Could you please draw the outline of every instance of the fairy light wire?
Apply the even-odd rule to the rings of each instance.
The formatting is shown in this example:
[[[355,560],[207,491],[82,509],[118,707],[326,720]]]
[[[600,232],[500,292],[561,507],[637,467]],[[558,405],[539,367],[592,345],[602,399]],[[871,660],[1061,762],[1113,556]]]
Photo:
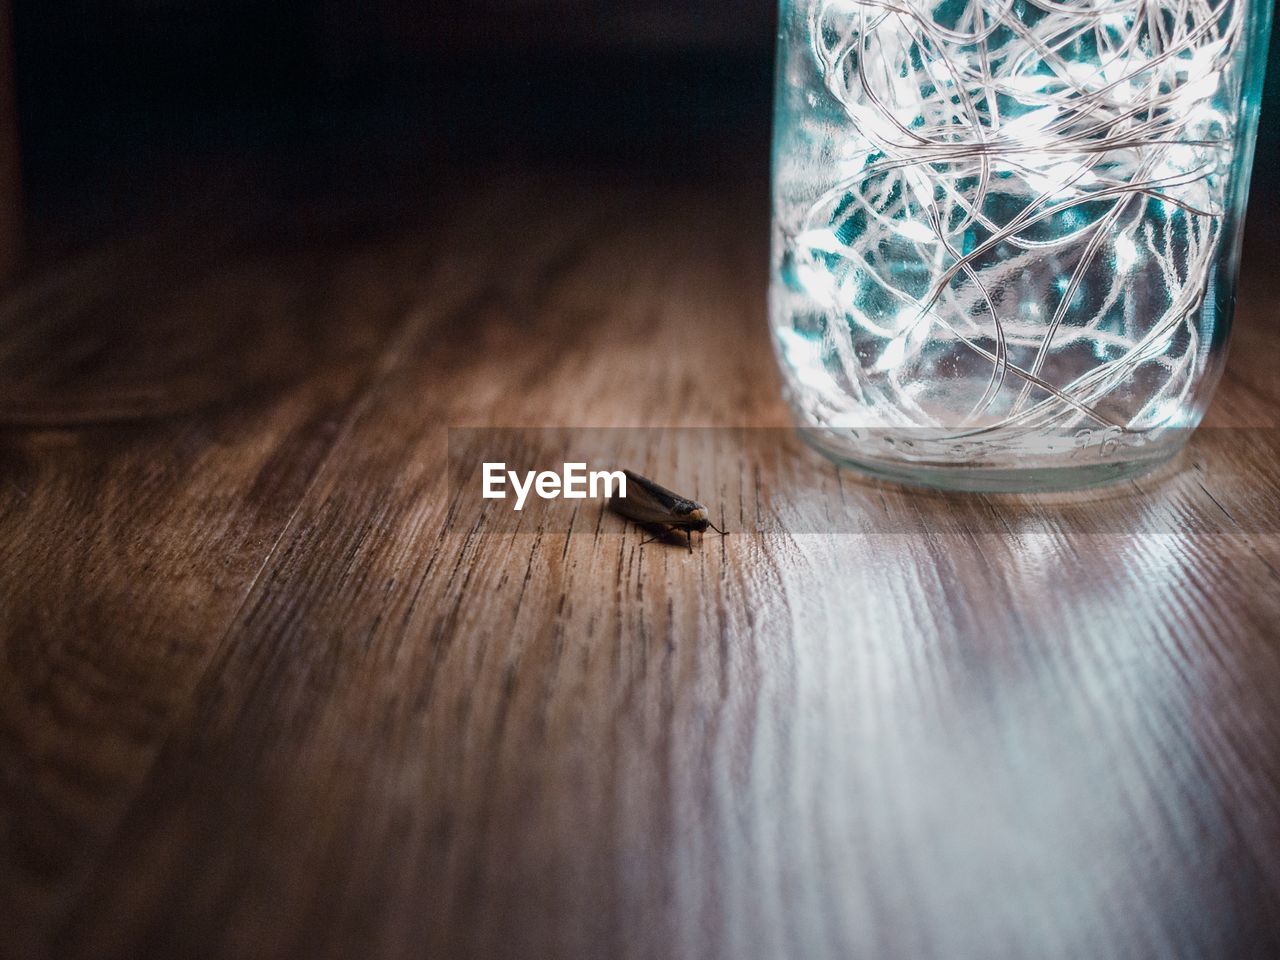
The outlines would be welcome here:
[[[808,40],[823,82],[865,147],[860,168],[845,172],[805,211],[795,240],[798,256],[822,257],[834,279],[828,306],[847,323],[831,325],[837,356],[851,382],[893,404],[918,426],[948,426],[914,400],[914,380],[935,337],[954,339],[992,366],[988,383],[966,418],[964,435],[1084,420],[1124,430],[1147,429],[1164,399],[1184,395],[1204,346],[1195,322],[1219,245],[1235,129],[1232,109],[1246,0],[972,0],[962,4],[923,0],[822,0],[810,9]],[[1032,271],[1009,249],[1056,263],[1054,288],[1035,293],[1047,316],[1035,321],[1007,292]],[[1164,375],[1133,414],[1118,420],[1099,405],[1140,367],[1155,364]],[[1051,384],[1046,373],[1055,350],[1091,337],[1108,357],[1066,383]],[[868,313],[849,284],[870,282],[904,305],[905,319],[890,320]],[[878,330],[886,336],[887,369],[869,377],[853,341],[858,332]],[[1128,288],[1137,276],[1166,285],[1144,324],[1130,306]],[[900,281],[889,251],[914,249],[930,280],[922,291]],[[1010,378],[1017,392],[992,413]],[[805,250],[806,237],[826,237],[817,249]],[[857,217],[858,229],[846,237],[840,228]]]

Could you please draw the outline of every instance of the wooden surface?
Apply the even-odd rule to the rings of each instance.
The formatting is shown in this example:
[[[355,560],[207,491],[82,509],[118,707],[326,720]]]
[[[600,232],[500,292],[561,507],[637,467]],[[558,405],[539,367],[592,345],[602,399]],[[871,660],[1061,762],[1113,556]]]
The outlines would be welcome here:
[[[862,533],[737,532],[693,552],[639,543],[642,533],[606,515],[566,533],[505,533],[446,525],[448,426],[785,426],[763,315],[766,228],[762,187],[687,187],[547,177],[456,185],[424,214],[362,226],[337,217],[296,228],[201,215],[83,253],[24,285],[0,309],[0,957],[291,958],[1263,957],[1280,955],[1280,461],[1255,439],[1277,425],[1280,328],[1266,269],[1248,272],[1231,365],[1204,432],[1175,471],[1086,498],[978,498],[916,493],[861,480],[799,450],[770,456],[747,477],[763,510],[785,492],[832,488],[905,524]],[[1156,527],[1090,529],[1092,515],[1163,518]]]

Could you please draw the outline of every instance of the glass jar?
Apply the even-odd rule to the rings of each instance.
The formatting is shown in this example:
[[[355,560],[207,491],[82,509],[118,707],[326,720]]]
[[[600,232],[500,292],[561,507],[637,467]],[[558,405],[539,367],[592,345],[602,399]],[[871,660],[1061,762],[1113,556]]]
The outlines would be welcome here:
[[[1085,486],[1139,473],[1173,456],[1199,421],[1222,369],[1232,310],[1271,12],[1267,0],[781,0],[774,145],[771,326],[790,404],[806,438],[834,458],[893,479],[962,489],[1029,490]]]

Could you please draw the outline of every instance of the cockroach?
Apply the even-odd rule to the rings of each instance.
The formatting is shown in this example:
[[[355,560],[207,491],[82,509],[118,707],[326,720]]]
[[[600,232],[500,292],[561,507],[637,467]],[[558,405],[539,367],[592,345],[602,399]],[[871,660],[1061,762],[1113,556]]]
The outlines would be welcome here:
[[[678,531],[685,531],[690,552],[692,552],[692,532],[702,533],[709,528],[722,535],[727,533],[710,522],[706,506],[698,502],[681,496],[630,470],[624,470],[626,481],[626,497],[615,491],[610,500],[611,509],[622,516],[639,524],[660,529],[663,533],[641,543],[649,543]]]

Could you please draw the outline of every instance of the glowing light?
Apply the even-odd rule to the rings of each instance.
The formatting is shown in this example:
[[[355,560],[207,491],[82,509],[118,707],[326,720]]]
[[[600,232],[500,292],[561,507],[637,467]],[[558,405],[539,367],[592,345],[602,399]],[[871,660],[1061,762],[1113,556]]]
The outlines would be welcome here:
[[[1129,270],[1138,261],[1138,248],[1130,236],[1126,234],[1120,234],[1114,239],[1115,261],[1118,270]]]
[[[798,259],[796,263],[796,274],[800,283],[808,294],[816,300],[830,302],[837,298],[839,291],[835,278],[829,272],[818,265],[807,259]]]
[[[1221,84],[1220,78],[1215,75],[1208,75],[1183,85],[1175,101],[1175,108],[1181,110],[1187,110],[1214,96],[1218,91]]]
[[[1032,111],[1005,123],[1001,128],[1001,132],[1009,139],[1032,145],[1042,144],[1044,130],[1061,115],[1057,106],[1049,106]]]
[[[847,248],[830,228],[824,228],[806,230],[796,236],[796,243],[798,247],[821,252],[839,254],[847,252]]]
[[[895,226],[898,232],[906,238],[920,242],[937,242],[938,238],[935,232],[924,224],[917,221],[899,221]]]
[[[882,372],[889,371],[899,366],[905,358],[907,334],[903,334],[891,340],[882,352],[873,369]]]
[[[1181,417],[1182,405],[1177,399],[1165,399],[1157,406],[1154,416],[1155,425],[1167,426],[1174,425]]]

